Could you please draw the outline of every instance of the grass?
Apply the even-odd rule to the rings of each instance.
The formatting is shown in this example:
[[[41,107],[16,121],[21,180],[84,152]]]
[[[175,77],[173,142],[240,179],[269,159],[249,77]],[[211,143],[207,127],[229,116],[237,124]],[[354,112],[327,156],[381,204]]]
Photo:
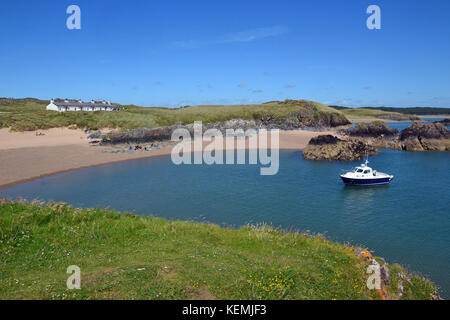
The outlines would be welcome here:
[[[354,254],[355,248],[326,240],[319,236],[311,236],[295,233],[285,233],[267,226],[232,229],[221,228],[215,225],[176,221],[118,213],[107,209],[76,209],[64,203],[50,203],[46,204],[2,201],[0,205],[0,299],[379,299],[377,292],[366,288],[366,261]],[[412,285],[406,284],[404,299],[428,299],[435,288],[427,279],[410,275]],[[81,290],[68,290],[66,286],[68,265],[78,265],[81,269]],[[399,265],[391,266],[391,274],[404,271]]]
[[[397,112],[405,114],[418,115],[450,115],[450,108],[445,108],[423,107],[375,107],[377,108],[371,107],[366,107],[368,108],[391,112]]]
[[[290,103],[282,102],[272,102],[264,104],[223,106],[195,106],[179,108],[161,108],[155,107],[147,108],[135,106],[122,106],[123,110],[116,112],[99,111],[95,112],[66,112],[62,113],[44,110],[49,101],[37,100],[20,100],[8,99],[0,103],[0,122],[3,127],[8,127],[15,131],[27,131],[57,127],[73,127],[94,129],[107,128],[133,129],[143,127],[151,128],[170,125],[176,122],[192,123],[197,120],[206,123],[224,121],[237,118],[246,119],[254,119],[268,114],[280,117],[289,115],[291,112],[298,111],[309,104],[317,108],[317,112],[338,114],[341,112],[318,103],[304,100],[295,101]]]
[[[398,112],[394,112],[371,108],[356,108],[334,107],[330,107],[342,112],[347,118],[351,120],[368,119],[379,119],[399,121],[408,121],[413,120],[418,118],[411,114],[405,114]],[[399,107],[395,110],[400,109]]]

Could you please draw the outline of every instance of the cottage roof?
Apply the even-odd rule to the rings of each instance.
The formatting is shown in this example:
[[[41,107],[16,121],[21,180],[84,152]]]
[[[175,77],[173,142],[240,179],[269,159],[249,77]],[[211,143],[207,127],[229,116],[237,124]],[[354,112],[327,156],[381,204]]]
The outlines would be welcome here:
[[[117,106],[113,104],[103,103],[99,103],[97,102],[93,103],[74,101],[67,101],[69,102],[63,101],[53,101],[53,105],[54,104],[59,107],[111,107],[116,108]]]

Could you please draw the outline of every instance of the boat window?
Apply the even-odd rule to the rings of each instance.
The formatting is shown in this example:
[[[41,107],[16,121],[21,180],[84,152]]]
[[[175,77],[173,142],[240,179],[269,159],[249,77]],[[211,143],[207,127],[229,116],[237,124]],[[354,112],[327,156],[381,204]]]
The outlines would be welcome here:
[[[368,174],[370,171],[371,170],[366,170],[365,169],[364,174]]]
[[[360,173],[364,171],[361,169],[357,169],[356,173],[357,172]]]

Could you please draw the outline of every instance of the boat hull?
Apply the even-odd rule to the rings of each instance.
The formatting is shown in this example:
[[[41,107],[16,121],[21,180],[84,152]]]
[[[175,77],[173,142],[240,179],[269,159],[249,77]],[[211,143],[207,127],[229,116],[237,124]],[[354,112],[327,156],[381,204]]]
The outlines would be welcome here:
[[[377,185],[388,184],[393,179],[390,177],[377,178],[365,179],[359,179],[346,177],[340,176],[343,181],[346,185],[355,185],[362,186]]]

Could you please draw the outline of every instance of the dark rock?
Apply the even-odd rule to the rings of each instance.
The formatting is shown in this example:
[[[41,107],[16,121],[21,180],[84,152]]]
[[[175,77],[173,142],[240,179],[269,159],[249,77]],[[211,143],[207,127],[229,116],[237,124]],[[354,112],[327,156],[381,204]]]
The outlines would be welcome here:
[[[415,122],[410,126],[401,131],[400,136],[401,141],[412,138],[427,139],[450,139],[450,133],[448,129],[441,123],[429,123]]]
[[[366,124],[362,126],[357,135],[347,131],[347,136],[348,136],[355,140],[359,140],[378,148],[389,148],[398,150],[415,151],[450,151],[450,137],[449,130],[441,123],[428,123],[416,122],[398,134],[389,134],[380,130],[374,132],[372,129],[372,134],[369,134],[370,129],[368,129]]]
[[[398,130],[390,128],[384,121],[377,121],[379,120],[368,123],[364,122],[359,123],[355,128],[349,130],[349,136],[370,137],[374,137],[393,136],[398,134]]]
[[[339,138],[332,135],[320,135],[311,139],[310,138],[309,144],[312,145],[317,145],[332,144],[336,144],[340,141],[344,141],[340,139]]]
[[[99,129],[98,131],[91,133],[88,137],[88,138],[93,139],[98,139],[102,138],[102,133]]]
[[[430,298],[432,300],[443,300],[440,296],[438,292],[436,291],[435,291],[431,293]]]
[[[141,128],[132,130],[125,132],[111,133],[102,138],[102,144],[136,143],[141,143],[161,141],[171,140],[172,134],[176,129],[182,128],[188,130],[192,137],[193,136],[194,130],[193,124],[184,125],[184,124],[178,121],[175,125],[149,129],[150,128]],[[209,129],[216,129],[225,134],[227,129],[235,129],[233,130],[241,129],[245,131],[249,129],[256,129],[257,125],[255,121],[251,120],[234,119],[229,121],[203,124],[202,127],[203,132]]]
[[[108,144],[131,143],[142,143],[159,141],[172,139],[171,138],[172,131],[178,127],[176,126],[172,126],[168,127],[163,127],[151,129],[145,128],[141,128],[132,130],[125,132],[121,132],[113,133],[108,135],[102,139],[102,144]]]
[[[450,151],[450,131],[441,123],[429,123],[415,122],[409,127],[401,131],[399,139],[399,145],[402,150],[413,151]]]
[[[444,125],[445,126],[450,126],[450,119],[448,118],[445,119],[433,122],[436,123],[440,123]]]
[[[311,140],[307,147],[303,150],[302,154],[305,159],[312,160],[332,160],[343,161],[362,160],[367,155],[375,155],[378,151],[376,148],[362,141],[355,141],[351,140],[347,141],[339,139],[335,137],[326,135],[328,136],[320,136]]]

